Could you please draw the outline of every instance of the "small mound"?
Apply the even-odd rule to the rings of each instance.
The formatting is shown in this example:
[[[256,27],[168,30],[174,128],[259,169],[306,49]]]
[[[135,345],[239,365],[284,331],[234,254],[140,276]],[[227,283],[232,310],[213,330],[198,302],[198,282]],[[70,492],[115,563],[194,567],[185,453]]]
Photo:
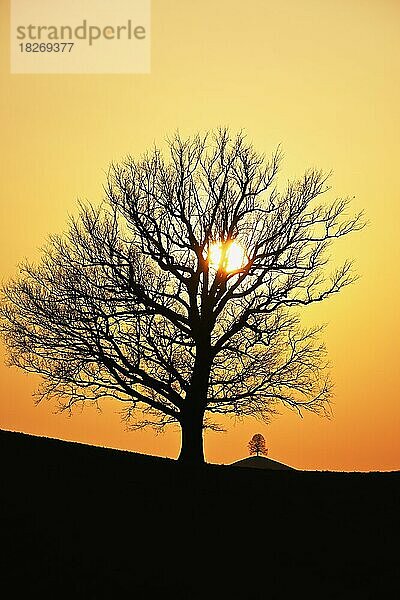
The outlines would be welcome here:
[[[252,468],[274,470],[296,470],[291,467],[274,460],[261,456],[251,456],[244,459],[231,463],[231,466]]]

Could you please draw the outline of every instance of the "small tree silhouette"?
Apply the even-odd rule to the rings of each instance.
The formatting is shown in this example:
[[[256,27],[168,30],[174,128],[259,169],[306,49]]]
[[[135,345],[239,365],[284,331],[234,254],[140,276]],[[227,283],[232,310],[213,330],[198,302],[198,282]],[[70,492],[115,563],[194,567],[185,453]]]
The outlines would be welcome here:
[[[266,446],[266,442],[264,437],[262,434],[256,433],[251,439],[248,444],[250,455],[255,454],[258,456],[260,454],[267,455],[268,451],[268,450]]]

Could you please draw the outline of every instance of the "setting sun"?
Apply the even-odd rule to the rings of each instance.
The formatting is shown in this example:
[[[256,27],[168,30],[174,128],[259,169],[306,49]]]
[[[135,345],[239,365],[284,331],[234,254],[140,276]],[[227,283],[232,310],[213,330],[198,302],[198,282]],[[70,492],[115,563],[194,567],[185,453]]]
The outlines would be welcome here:
[[[245,265],[248,259],[244,249],[238,242],[234,241],[229,244],[225,258],[223,255],[223,243],[214,243],[210,245],[208,255],[209,262],[212,267],[216,269],[220,268],[224,268],[227,272],[231,272],[241,268]]]

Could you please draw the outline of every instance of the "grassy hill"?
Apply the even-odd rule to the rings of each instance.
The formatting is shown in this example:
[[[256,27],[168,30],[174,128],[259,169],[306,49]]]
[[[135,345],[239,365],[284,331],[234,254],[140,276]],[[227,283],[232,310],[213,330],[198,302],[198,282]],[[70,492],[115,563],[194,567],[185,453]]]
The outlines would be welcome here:
[[[4,431],[0,431],[2,466],[1,518],[2,546],[5,556],[2,562],[2,588],[11,587],[10,599],[35,594],[43,598],[187,598],[282,598],[303,597],[304,591],[307,598],[386,598],[389,591],[398,589],[399,473],[348,473],[275,471],[228,466],[207,465],[198,469],[186,468],[171,460]]]

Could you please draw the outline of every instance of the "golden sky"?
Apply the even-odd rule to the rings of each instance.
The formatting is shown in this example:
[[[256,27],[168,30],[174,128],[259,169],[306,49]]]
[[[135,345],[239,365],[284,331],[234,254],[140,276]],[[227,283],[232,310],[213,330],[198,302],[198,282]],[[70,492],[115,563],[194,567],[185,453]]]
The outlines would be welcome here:
[[[37,258],[48,234],[63,231],[68,215],[77,211],[77,198],[100,200],[108,164],[129,154],[139,154],[178,128],[185,135],[227,124],[233,131],[244,127],[257,150],[269,153],[281,142],[285,157],[281,173],[282,181],[314,166],[333,171],[329,198],[352,195],[354,210],[365,209],[370,223],[365,230],[337,242],[332,259],[355,258],[360,280],[337,296],[303,312],[305,323],[328,323],[324,336],[332,365],[332,377],[335,383],[334,418],[329,421],[306,413],[304,420],[285,410],[268,425],[251,420],[240,423],[227,421],[228,432],[205,434],[206,460],[225,464],[246,456],[248,439],[258,431],[266,437],[271,457],[298,468],[326,470],[388,470],[400,468],[400,405],[398,356],[400,283],[399,278],[400,187],[398,174],[400,154],[400,2],[396,0],[252,0],[245,2],[234,0],[152,0],[152,63],[150,75],[9,75],[9,2],[0,0],[0,121],[1,143],[0,214],[0,270],[2,281],[15,274],[18,261]],[[175,429],[156,437],[151,431],[128,433],[120,422],[117,402],[105,402],[102,414],[91,408],[71,418],[54,414],[55,405],[48,402],[35,407],[31,396],[38,379],[5,366],[2,350],[0,370],[0,424],[2,428],[175,457],[179,449],[179,432]]]

